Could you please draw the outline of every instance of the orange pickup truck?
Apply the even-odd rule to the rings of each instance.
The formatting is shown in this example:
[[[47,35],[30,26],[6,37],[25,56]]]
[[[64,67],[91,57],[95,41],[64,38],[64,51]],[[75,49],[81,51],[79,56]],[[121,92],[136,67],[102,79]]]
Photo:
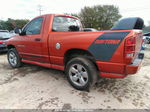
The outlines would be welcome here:
[[[84,32],[82,25],[79,19],[75,17],[65,15],[51,14],[47,14],[35,18],[31,21],[22,29],[16,29],[15,32],[19,34],[10,39],[6,43],[9,51],[7,55],[9,64],[14,68],[20,67],[23,63],[21,62],[34,64],[46,67],[55,69],[64,70],[68,80],[71,85],[75,88],[79,90],[88,90],[91,86],[95,84],[100,77],[115,78],[123,78],[130,74],[135,74],[138,70],[141,64],[144,54],[139,52],[141,48],[142,42],[142,36],[143,38],[142,29],[144,23],[142,19],[137,17],[133,18],[128,18],[120,20],[112,29],[106,31]]]

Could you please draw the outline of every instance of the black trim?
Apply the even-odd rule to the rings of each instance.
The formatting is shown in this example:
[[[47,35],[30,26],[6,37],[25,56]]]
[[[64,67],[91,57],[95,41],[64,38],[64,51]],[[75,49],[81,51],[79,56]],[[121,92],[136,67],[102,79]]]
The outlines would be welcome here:
[[[22,59],[23,59],[36,62],[44,63],[51,64],[47,62],[46,62],[33,59],[25,58],[27,57],[22,57]]]
[[[110,33],[105,33],[101,35],[90,45],[88,49],[95,58],[97,60],[105,61],[109,61],[110,60],[114,53],[117,49],[121,43],[124,39],[130,32],[112,32]],[[98,40],[120,40],[120,42],[116,44],[102,43],[96,44],[95,42]]]
[[[23,56],[34,57],[41,58],[45,58],[47,57],[41,56],[32,55],[24,54],[19,54],[23,57]]]

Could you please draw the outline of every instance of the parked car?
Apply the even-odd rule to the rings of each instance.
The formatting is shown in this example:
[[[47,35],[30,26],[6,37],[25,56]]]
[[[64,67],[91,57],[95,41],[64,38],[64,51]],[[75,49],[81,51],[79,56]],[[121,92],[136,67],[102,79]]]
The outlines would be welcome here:
[[[91,28],[84,28],[83,31],[88,32],[94,32],[99,30],[92,28]]]
[[[147,46],[147,41],[145,36],[143,36],[143,42],[141,48],[141,50],[145,50]]]
[[[16,35],[16,34],[13,29],[12,31],[11,29],[10,33],[12,36]]]
[[[7,55],[9,64],[14,68],[21,67],[22,62],[35,64],[46,67],[55,69],[64,70],[68,80],[71,85],[75,88],[79,90],[87,90],[97,82],[99,77],[116,78],[123,78],[130,74],[135,74],[138,70],[144,56],[144,54],[140,52],[142,41],[143,36],[142,34],[143,20],[139,18],[127,18],[119,21],[116,27],[112,28],[112,30],[108,31],[86,32],[83,31],[82,25],[79,19],[75,17],[65,15],[53,14],[47,14],[35,18],[31,21],[24,27],[22,31],[18,29],[15,30],[16,33],[20,33],[7,41],[7,46],[9,50]],[[126,22],[129,23],[131,24],[126,24]]]
[[[144,36],[144,38],[147,40],[145,40],[147,44],[150,44],[150,31],[149,33],[145,33]]]
[[[3,32],[0,32],[0,52],[5,52],[9,49],[7,49],[7,45],[5,43],[6,40],[10,39],[11,35],[10,33],[3,31],[5,32],[1,31]]]
[[[0,32],[10,32],[7,30],[0,30]]]
[[[141,50],[145,50],[147,46],[143,41],[142,47],[141,45]]]

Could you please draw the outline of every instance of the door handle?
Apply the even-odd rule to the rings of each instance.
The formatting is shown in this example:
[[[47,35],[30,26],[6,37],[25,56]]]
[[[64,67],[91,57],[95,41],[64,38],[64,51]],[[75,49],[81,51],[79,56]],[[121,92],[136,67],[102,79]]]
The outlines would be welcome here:
[[[41,41],[41,39],[39,38],[35,38],[35,41]]]

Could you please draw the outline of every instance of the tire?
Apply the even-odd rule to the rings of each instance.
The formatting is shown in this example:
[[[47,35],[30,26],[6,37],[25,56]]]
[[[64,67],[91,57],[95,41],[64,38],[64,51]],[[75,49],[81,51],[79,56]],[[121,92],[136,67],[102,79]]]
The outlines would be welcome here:
[[[94,85],[97,81],[98,77],[98,72],[94,64],[89,60],[83,57],[76,57],[74,58],[73,58],[67,63],[65,71],[67,76],[67,78],[69,82],[74,88],[78,90],[82,90],[89,91],[90,87]]]
[[[7,57],[9,63],[12,68],[17,68],[21,66],[22,64],[21,59],[16,49],[14,48],[12,48],[8,50]]]

